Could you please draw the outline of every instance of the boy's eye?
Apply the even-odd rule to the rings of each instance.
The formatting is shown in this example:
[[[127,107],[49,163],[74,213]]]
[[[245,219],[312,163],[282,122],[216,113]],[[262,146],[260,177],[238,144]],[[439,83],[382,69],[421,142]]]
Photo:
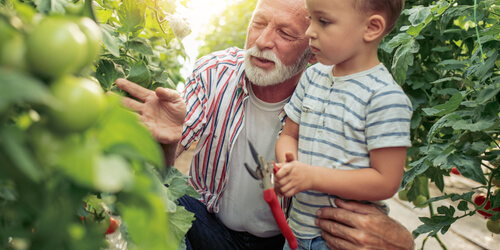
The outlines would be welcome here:
[[[330,22],[324,19],[319,19],[320,24],[322,25],[326,25],[330,23]]]

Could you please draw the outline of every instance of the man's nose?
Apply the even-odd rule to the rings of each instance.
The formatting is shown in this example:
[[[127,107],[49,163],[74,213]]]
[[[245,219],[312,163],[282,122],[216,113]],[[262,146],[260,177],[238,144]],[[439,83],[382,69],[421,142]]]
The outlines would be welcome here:
[[[256,42],[256,46],[257,46],[259,50],[269,49],[273,48],[275,44],[274,41],[275,37],[275,33],[273,29],[270,27],[266,27],[261,33],[257,39]]]

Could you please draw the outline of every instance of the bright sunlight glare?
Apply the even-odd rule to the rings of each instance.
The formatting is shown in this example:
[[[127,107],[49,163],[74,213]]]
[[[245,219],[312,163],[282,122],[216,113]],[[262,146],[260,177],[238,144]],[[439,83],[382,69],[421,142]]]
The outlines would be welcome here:
[[[176,5],[178,6],[176,12],[186,19],[192,30],[190,34],[182,40],[182,42],[188,55],[187,62],[184,64],[185,66],[181,72],[184,77],[191,72],[192,65],[198,56],[198,49],[204,42],[197,40],[200,33],[207,28],[210,23],[212,17],[218,15],[223,11],[224,11],[227,5],[230,0],[190,0],[185,7],[180,4]]]

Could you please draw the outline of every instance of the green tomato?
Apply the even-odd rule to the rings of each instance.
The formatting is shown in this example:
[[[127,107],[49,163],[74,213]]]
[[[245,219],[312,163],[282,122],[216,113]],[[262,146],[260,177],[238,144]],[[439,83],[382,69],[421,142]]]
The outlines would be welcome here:
[[[96,83],[89,79],[66,76],[51,85],[51,92],[59,103],[58,107],[50,110],[51,122],[55,128],[64,132],[80,132],[85,130],[91,126],[99,117],[105,108],[105,97],[101,88]]]
[[[91,18],[87,17],[82,17],[75,19],[75,22],[86,36],[87,40],[87,56],[85,61],[83,62],[82,67],[85,67],[93,64],[97,58],[100,54],[101,50],[102,32],[99,26]]]
[[[33,30],[27,37],[27,61],[32,72],[43,77],[52,78],[58,77],[67,74],[73,73],[80,69],[82,64],[87,60],[87,54],[88,50],[87,39],[85,35],[80,29],[77,24],[64,17],[55,16],[49,17],[44,18],[39,24],[35,26]]]
[[[423,202],[427,201],[427,198],[423,195],[418,195],[413,202],[413,203],[416,207],[420,206]]]
[[[67,14],[71,15],[80,16],[83,10],[84,4],[84,2],[82,1],[74,3],[75,2],[69,2],[64,8]]]
[[[398,192],[398,196],[400,200],[407,201],[408,201],[408,199],[407,194],[409,190],[402,190]]]
[[[27,70],[25,56],[26,51],[24,38],[21,34],[17,33],[10,38],[5,40],[1,43],[0,50],[0,65],[7,68],[23,71]]]
[[[486,223],[487,229],[491,232],[496,234],[500,234],[500,221],[494,221],[490,219],[488,219]]]

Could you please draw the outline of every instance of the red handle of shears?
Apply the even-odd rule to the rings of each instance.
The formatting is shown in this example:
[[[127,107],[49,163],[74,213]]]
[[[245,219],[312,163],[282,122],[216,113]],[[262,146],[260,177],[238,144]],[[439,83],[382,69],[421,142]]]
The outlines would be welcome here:
[[[276,195],[274,189],[268,189],[263,192],[264,199],[269,205],[276,222],[277,222],[278,226],[285,237],[287,239],[288,243],[292,249],[296,249],[298,246],[297,241],[292,231],[288,225],[286,219]]]

